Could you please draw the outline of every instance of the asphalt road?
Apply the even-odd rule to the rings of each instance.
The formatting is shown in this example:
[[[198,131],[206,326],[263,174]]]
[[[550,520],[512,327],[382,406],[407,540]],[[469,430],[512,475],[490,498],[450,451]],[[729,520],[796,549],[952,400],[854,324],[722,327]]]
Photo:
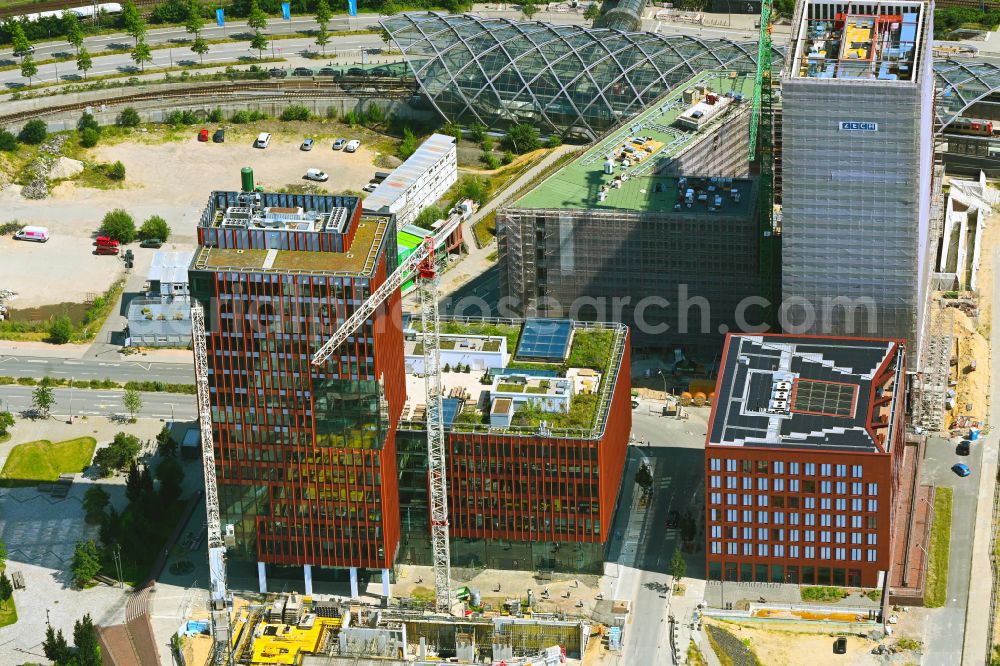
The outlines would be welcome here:
[[[228,42],[210,45],[210,51],[201,59],[185,44],[179,44],[174,48],[151,50],[152,62],[145,65],[150,68],[159,68],[240,61],[252,64],[258,59],[258,52],[249,50],[249,42]],[[141,74],[140,69],[127,52],[94,57],[92,69],[87,72],[88,77],[126,73]],[[32,79],[33,83],[82,80],[82,74],[77,70],[75,60],[38,66],[38,74]],[[269,48],[262,53],[265,58],[273,55],[277,57],[304,56],[306,52],[319,50],[309,37],[270,41]],[[377,35],[352,35],[332,39],[326,51],[332,57],[335,51],[351,51],[383,47],[383,43]],[[18,69],[0,71],[0,84],[8,88],[20,87],[27,82]],[[10,54],[0,55],[0,65],[16,63]],[[112,43],[131,47],[130,40],[117,36]],[[315,60],[315,67],[325,66],[326,60]],[[59,51],[64,55],[72,55],[63,48]],[[36,56],[37,61],[44,56]]]
[[[0,355],[0,376],[26,377],[41,378],[46,376],[55,378],[66,379],[70,378],[78,380],[109,379],[120,382],[135,381],[161,381],[166,383],[185,384],[194,384],[193,363],[156,363],[137,361],[101,361],[94,359],[67,359],[39,357]]]
[[[100,416],[109,417],[126,413],[122,405],[123,390],[90,390],[58,388],[53,390],[56,403],[50,411],[52,416],[65,419],[71,416]],[[155,418],[175,420],[192,420],[197,417],[196,396],[164,393],[141,393],[143,406],[136,416],[142,418]],[[35,387],[8,385],[0,387],[0,410],[18,413],[31,408],[31,394]]]

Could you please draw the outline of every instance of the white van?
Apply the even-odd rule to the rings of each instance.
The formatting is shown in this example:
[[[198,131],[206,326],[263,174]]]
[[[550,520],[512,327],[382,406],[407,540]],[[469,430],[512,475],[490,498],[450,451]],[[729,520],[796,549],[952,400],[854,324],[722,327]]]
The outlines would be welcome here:
[[[261,132],[258,136],[255,142],[255,147],[262,149],[266,149],[268,146],[271,138],[271,134],[266,132]]]
[[[49,232],[46,227],[30,226],[26,226],[14,234],[14,240],[21,240],[39,242],[43,243],[49,241]]]
[[[311,168],[307,170],[304,178],[308,180],[323,182],[328,180],[329,175],[319,169]]]

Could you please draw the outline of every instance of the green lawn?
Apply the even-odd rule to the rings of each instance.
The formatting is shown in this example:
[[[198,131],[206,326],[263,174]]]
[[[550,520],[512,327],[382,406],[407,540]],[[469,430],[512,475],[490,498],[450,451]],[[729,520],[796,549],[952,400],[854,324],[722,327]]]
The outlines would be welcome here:
[[[806,601],[827,602],[835,602],[847,597],[847,591],[839,587],[821,586],[808,586],[801,588],[800,592],[801,598]]]
[[[925,606],[929,608],[941,607],[945,605],[947,596],[948,573],[952,515],[953,488],[937,487],[935,491],[934,518],[931,530],[930,561],[927,570],[925,593]]]
[[[0,602],[0,627],[11,625],[17,622],[17,614],[13,596],[8,601],[4,602]]]
[[[26,486],[56,480],[61,473],[79,473],[90,464],[96,445],[96,440],[91,437],[82,437],[55,443],[45,440],[41,440],[20,444],[14,447],[0,472],[0,486]]]

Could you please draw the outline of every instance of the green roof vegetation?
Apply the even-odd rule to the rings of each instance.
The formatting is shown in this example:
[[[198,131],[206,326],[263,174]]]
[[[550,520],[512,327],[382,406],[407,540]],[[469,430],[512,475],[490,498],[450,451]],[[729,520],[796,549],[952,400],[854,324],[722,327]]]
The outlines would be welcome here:
[[[567,362],[568,367],[590,368],[603,373],[613,350],[614,340],[614,333],[609,330],[594,329],[574,332],[571,349]]]
[[[732,117],[732,111],[727,109],[699,130],[686,129],[675,125],[676,119],[692,105],[683,101],[684,91],[699,85],[706,85],[715,93],[741,95],[744,101],[734,103],[733,108],[749,108],[754,84],[753,74],[731,77],[729,72],[710,71],[703,73],[676,87],[648,110],[622,127],[609,133],[591,148],[512,204],[512,208],[539,209],[593,209],[672,212],[678,197],[675,178],[654,175],[659,166],[650,165],[643,167],[649,160],[668,161],[683,152],[714,126]],[[622,170],[621,162],[616,159],[614,174],[604,174],[604,164],[608,155],[619,153],[626,142],[634,136],[650,137],[657,150],[629,170],[640,168],[644,173],[632,176],[618,188],[611,187],[605,201],[600,201],[598,193],[602,185],[609,185]],[[743,197],[739,203],[728,202],[723,210],[747,212],[752,204],[752,197]],[[693,208],[684,212],[709,214],[705,208]]]
[[[497,391],[501,392],[520,393],[524,392],[525,386],[522,384],[506,383],[502,383],[497,385]]]
[[[593,427],[598,401],[596,394],[579,394],[572,397],[569,412],[548,412],[540,409],[530,402],[519,407],[514,416],[512,424],[516,426],[524,426],[537,427],[544,420],[550,428],[557,429],[565,428],[570,429],[588,429]]]

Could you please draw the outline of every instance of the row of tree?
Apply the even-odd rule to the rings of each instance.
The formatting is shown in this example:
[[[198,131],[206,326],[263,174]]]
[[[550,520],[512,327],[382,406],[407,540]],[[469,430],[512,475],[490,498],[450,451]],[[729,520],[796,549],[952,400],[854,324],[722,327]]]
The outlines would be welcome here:
[[[46,418],[50,415],[51,410],[57,403],[51,381],[47,377],[42,379],[32,392],[32,410],[41,417]],[[122,406],[129,414],[131,419],[135,420],[135,416],[142,408],[143,402],[140,394],[136,389],[126,388],[122,398]],[[72,323],[69,319],[60,317],[55,319],[49,332],[51,337],[58,340],[62,343],[67,342],[72,335]],[[60,328],[68,325],[68,332],[57,328],[57,322]]]
[[[46,630],[46,637],[42,645],[45,656],[57,666],[102,666],[101,650],[98,641],[96,629],[90,615],[86,614],[74,624],[73,637],[74,645],[70,647],[61,629],[57,631],[49,624]]]

